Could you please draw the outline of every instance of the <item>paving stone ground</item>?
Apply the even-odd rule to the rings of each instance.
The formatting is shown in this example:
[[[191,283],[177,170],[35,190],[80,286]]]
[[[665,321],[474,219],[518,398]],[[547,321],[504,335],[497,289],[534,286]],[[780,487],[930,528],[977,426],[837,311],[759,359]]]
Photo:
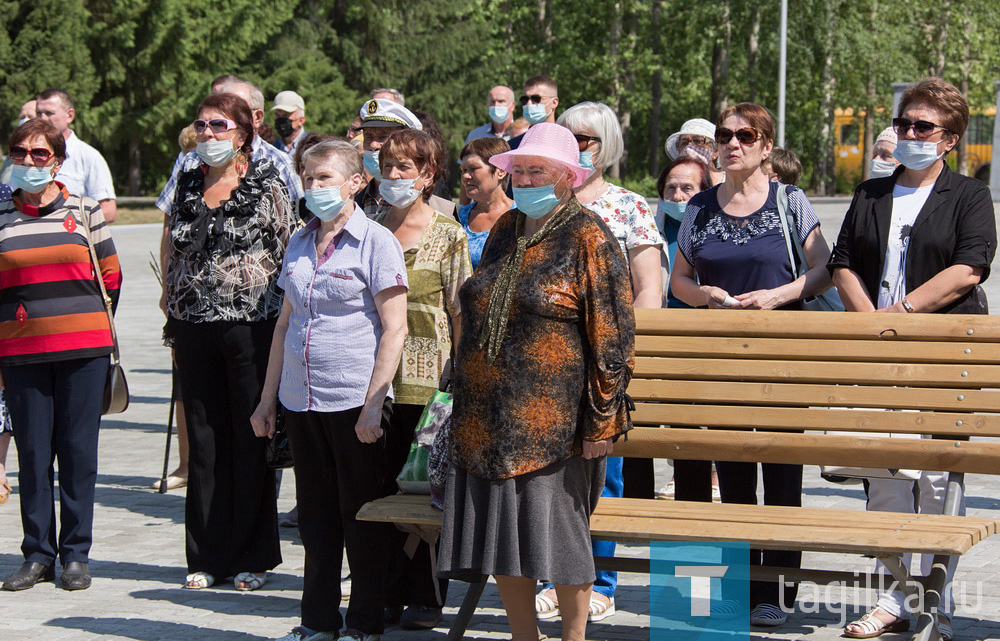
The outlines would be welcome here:
[[[183,490],[161,495],[147,488],[160,474],[170,387],[168,351],[161,344],[162,317],[157,307],[158,289],[148,264],[158,242],[158,226],[140,225],[113,229],[124,267],[125,281],[118,317],[124,362],[133,396],[128,412],[104,420],[101,438],[94,545],[91,566],[95,581],[89,590],[69,594],[50,582],[21,593],[0,592],[0,641],[58,640],[75,641],[116,640],[161,641],[267,640],[282,635],[297,623],[304,553],[295,530],[282,529],[282,563],[259,592],[237,593],[230,584],[198,592],[179,589],[184,577]],[[955,627],[959,639],[1000,639],[1000,536],[978,546],[960,562],[957,579],[968,590],[958,606]],[[649,583],[646,575],[622,574],[617,599],[618,614],[588,628],[588,639],[638,641],[649,639]],[[840,607],[845,604],[849,618],[863,611],[866,594],[824,595],[817,613],[801,612],[816,592],[807,586],[800,593],[799,609],[779,632],[761,638],[827,640],[839,638]],[[0,507],[0,577],[12,572],[22,563],[16,452],[13,447],[7,463],[14,492],[8,505]],[[811,506],[863,509],[863,494],[859,487],[838,487],[821,481],[816,467],[806,468],[804,503]],[[489,584],[467,636],[474,638],[510,638],[495,585]],[[972,476],[968,480],[969,514],[994,516],[1000,513],[1000,494],[995,477]],[[427,632],[387,631],[386,641],[443,639],[465,591],[464,584],[454,583],[441,627]],[[871,561],[858,557],[806,554],[804,565],[832,569],[868,569]],[[835,235],[846,202],[818,205],[828,240]],[[290,473],[284,481],[279,502],[280,513],[292,508],[294,488]],[[644,546],[619,546],[620,555],[643,556],[649,553]],[[557,620],[541,624],[543,634],[560,637]],[[658,470],[665,482],[670,470],[663,464]],[[887,640],[904,639],[905,635],[886,635]]]

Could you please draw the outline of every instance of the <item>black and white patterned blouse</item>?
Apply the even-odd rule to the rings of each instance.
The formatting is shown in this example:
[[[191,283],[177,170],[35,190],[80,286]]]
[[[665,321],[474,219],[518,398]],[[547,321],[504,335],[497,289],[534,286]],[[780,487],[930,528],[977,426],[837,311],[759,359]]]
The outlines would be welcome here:
[[[181,173],[170,218],[170,257],[165,281],[168,311],[172,318],[190,322],[234,321],[255,322],[278,317],[282,303],[282,293],[277,285],[286,245],[297,224],[291,212],[287,190],[273,164],[264,159],[251,162],[244,177],[228,199],[217,208],[209,208],[203,199],[205,169],[201,167]]]

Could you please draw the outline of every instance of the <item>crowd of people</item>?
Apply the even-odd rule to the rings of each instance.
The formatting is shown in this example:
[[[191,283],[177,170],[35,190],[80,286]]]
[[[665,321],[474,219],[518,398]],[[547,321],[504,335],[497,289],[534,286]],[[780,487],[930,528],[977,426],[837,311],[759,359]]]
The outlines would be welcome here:
[[[300,623],[279,641],[370,641],[394,623],[415,631],[439,625],[450,582],[494,575],[515,641],[538,641],[537,620],[560,616],[566,641],[583,641],[587,623],[614,615],[617,574],[595,570],[593,556],[614,556],[615,544],[590,538],[589,517],[602,496],[655,497],[652,462],[613,457],[613,442],[632,428],[626,391],[634,364],[634,308],[800,310],[804,302],[836,285],[848,311],[911,313],[988,313],[983,289],[997,245],[989,188],[949,170],[946,160],[968,127],[969,107],[959,90],[934,77],[908,88],[891,125],[875,140],[870,179],[857,186],[832,253],[799,180],[803,167],[793,152],[776,148],[774,124],[766,108],[745,102],[725,108],[715,122],[693,117],[664,141],[670,162],[657,179],[656,207],[607,178],[625,148],[619,117],[603,102],[581,102],[559,113],[558,84],[543,75],[526,80],[519,99],[507,85],[490,89],[483,117],[454,161],[433,115],[407,107],[399,90],[375,88],[343,136],[306,131],[306,103],[295,90],[282,91],[272,100],[273,138],[267,131],[264,94],[250,82],[226,74],[217,78],[179,137],[180,153],[156,205],[164,214],[160,256],[165,343],[171,348],[179,417],[180,466],[166,478],[167,490],[185,486],[186,590],[204,590],[226,579],[239,591],[258,590],[281,560],[276,502],[281,480],[265,463],[267,442],[283,424],[293,448],[297,507],[280,522],[297,526],[306,553]],[[12,432],[17,444],[24,564],[2,584],[14,592],[54,578],[58,559],[65,590],[89,588],[100,403],[114,340],[102,290],[116,306],[122,278],[110,229],[116,206],[106,162],[70,129],[75,116],[71,96],[54,88],[26,103],[10,142],[0,195],[0,372],[6,387],[0,465]],[[416,539],[387,525],[355,518],[362,504],[394,493],[425,405],[445,386],[454,394],[443,527],[439,542]],[[756,504],[759,467],[748,463],[677,460],[670,495],[676,500]],[[925,471],[918,481],[871,481],[868,510],[942,512],[946,476]],[[798,586],[757,581],[748,603],[721,601],[712,607],[765,628],[784,624]],[[870,638],[909,626],[902,593],[886,592],[873,610],[844,630],[849,638]],[[802,505],[802,466],[764,464],[760,472],[766,505]],[[765,566],[799,567],[800,553],[763,550],[754,561]],[[942,638],[952,639],[948,595],[938,621]],[[53,460],[60,464],[60,518],[54,512]],[[457,207],[446,182],[454,170],[461,176]],[[788,257],[790,242],[802,246],[803,266]],[[0,505],[11,492],[3,473]],[[340,576],[345,550],[351,575]]]

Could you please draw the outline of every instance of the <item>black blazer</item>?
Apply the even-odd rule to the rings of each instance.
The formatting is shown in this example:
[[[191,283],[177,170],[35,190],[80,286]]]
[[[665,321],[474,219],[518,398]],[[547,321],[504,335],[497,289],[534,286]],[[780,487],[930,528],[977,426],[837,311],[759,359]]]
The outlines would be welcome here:
[[[987,279],[996,249],[997,237],[994,209],[989,188],[979,180],[954,173],[945,165],[915,221],[911,233],[905,268],[906,288],[913,291],[949,266],[960,264],[983,268],[981,283]],[[892,192],[897,178],[904,170],[900,166],[892,176],[865,181],[858,186],[833,249],[828,267],[832,275],[835,268],[846,267],[857,273],[863,281],[871,301],[877,302],[887,246],[892,213]],[[985,295],[980,287],[973,287],[969,292],[936,313],[987,313]]]

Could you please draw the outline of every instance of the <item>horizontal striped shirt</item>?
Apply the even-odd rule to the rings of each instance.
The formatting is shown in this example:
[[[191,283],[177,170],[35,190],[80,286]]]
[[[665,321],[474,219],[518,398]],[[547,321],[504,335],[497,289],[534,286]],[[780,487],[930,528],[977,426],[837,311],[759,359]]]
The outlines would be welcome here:
[[[113,343],[109,322],[99,288],[94,278],[85,227],[81,218],[81,197],[69,194],[60,183],[61,193],[51,204],[38,208],[22,203],[16,191],[12,198],[0,203],[0,365],[17,365],[96,357],[112,353]],[[112,300],[116,302],[121,284],[120,266],[113,241],[99,204],[90,198],[82,198],[83,208],[90,222],[92,237],[105,285]]]

